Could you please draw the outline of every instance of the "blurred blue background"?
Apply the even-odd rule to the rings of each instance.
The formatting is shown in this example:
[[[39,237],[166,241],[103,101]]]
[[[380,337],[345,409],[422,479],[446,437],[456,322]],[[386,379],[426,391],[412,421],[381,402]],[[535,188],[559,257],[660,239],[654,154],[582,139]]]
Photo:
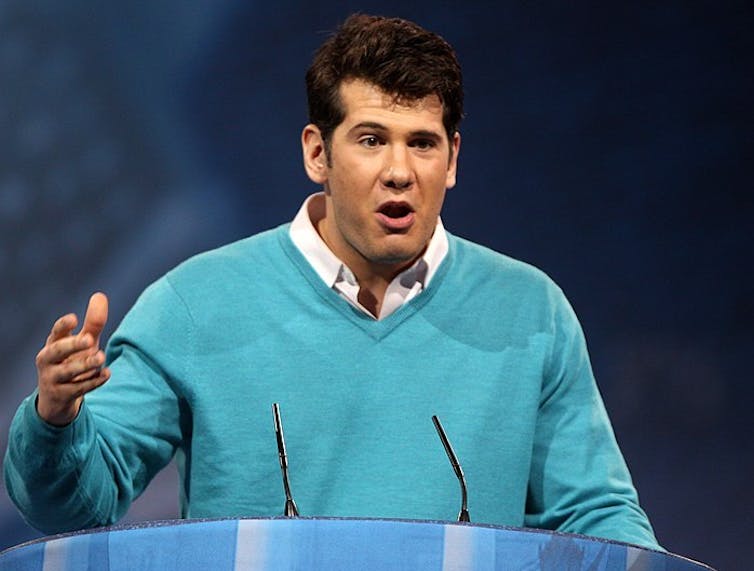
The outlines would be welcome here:
[[[187,256],[290,220],[304,197],[316,189],[303,174],[298,137],[306,118],[303,76],[315,49],[346,15],[355,10],[407,17],[441,34],[454,45],[465,71],[466,107],[458,186],[449,194],[442,218],[451,231],[532,263],[547,271],[567,292],[584,325],[598,379],[642,501],[664,547],[726,569],[750,569],[754,531],[754,462],[751,360],[754,337],[752,205],[754,8],[750,2],[575,3],[331,2],[326,4],[227,0],[157,0],[152,3],[0,0],[0,338],[4,367],[0,391],[1,446],[5,448],[7,428],[17,404],[35,385],[34,357],[55,318],[68,311],[82,312],[91,291],[104,290],[111,296],[111,331],[145,286]],[[175,470],[167,469],[130,511],[129,519],[173,518],[178,513]],[[0,549],[37,535],[19,518],[3,490],[0,494]]]

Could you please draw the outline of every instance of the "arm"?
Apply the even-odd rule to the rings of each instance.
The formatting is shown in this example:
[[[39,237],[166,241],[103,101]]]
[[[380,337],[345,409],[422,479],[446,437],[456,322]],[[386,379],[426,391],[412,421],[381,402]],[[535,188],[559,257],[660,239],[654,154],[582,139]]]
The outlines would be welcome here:
[[[626,465],[620,451],[593,376],[582,330],[569,304],[558,290],[553,296],[553,342],[549,361],[545,369],[535,439],[527,504],[526,525],[615,539],[652,548],[659,548],[646,515],[641,508]]]
[[[103,357],[102,352],[91,344],[83,351],[78,344],[86,334],[97,340],[88,327],[93,308],[91,302],[82,330],[77,336],[71,333],[75,325],[75,316],[66,316],[58,321],[38,359],[39,379],[37,391],[23,402],[12,424],[4,468],[8,493],[32,526],[49,533],[110,524],[118,520],[151,479],[170,459],[181,441],[181,405],[161,369],[148,355],[148,349],[134,342],[124,342],[116,349],[108,349],[108,368],[99,370]],[[165,314],[169,320],[171,311],[159,308],[163,300],[154,295],[145,295],[149,301],[145,309],[131,311]],[[127,316],[123,324],[140,319]]]

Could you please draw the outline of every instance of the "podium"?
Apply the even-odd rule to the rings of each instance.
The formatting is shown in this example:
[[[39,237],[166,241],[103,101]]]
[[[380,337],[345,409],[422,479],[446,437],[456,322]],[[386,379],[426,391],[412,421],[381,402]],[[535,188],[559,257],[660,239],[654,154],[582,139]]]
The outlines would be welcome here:
[[[10,548],[0,553],[0,571],[188,571],[198,570],[237,571],[350,570],[509,571],[710,571],[710,567],[676,555],[646,549],[628,544],[583,536],[538,530],[460,523],[375,519],[303,518],[248,518],[168,521],[123,525],[49,537]]]

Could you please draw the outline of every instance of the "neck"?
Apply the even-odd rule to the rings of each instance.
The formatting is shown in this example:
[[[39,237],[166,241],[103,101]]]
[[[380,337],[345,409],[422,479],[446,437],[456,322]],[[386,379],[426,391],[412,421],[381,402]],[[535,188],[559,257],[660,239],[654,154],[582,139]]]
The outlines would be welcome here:
[[[360,273],[353,268],[348,267],[353,271],[359,285],[358,302],[371,313],[374,317],[378,318],[380,313],[387,288],[392,281],[408,264],[384,273],[366,272]]]
[[[368,311],[378,319],[387,288],[394,278],[413,263],[416,259],[395,263],[378,263],[368,260],[357,253],[350,256],[341,255],[328,238],[327,232],[323,231],[323,219],[314,224],[317,231],[329,249],[336,254],[354,275],[359,285],[358,302]]]
[[[354,274],[359,286],[359,292],[357,298],[360,304],[375,317],[379,316],[387,288],[396,276],[409,267],[420,257],[424,254],[424,250],[412,259],[405,261],[378,263],[366,258],[352,248],[340,247],[333,243],[327,228],[328,221],[327,204],[324,196],[316,196],[309,202],[308,209],[309,219],[317,232],[331,252],[337,256],[348,268]]]

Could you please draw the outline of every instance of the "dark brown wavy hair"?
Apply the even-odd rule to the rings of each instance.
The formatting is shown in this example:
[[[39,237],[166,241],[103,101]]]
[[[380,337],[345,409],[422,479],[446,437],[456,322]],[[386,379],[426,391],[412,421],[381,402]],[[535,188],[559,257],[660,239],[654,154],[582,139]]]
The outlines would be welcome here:
[[[392,95],[397,103],[410,103],[433,94],[437,95],[443,104],[443,124],[450,141],[456,133],[463,115],[463,93],[461,69],[453,49],[443,38],[407,20],[359,14],[355,14],[348,17],[336,32],[320,46],[306,75],[309,120],[319,128],[329,155],[329,142],[333,131],[344,119],[345,113],[339,92],[343,80],[359,79],[374,85],[387,94]]]

